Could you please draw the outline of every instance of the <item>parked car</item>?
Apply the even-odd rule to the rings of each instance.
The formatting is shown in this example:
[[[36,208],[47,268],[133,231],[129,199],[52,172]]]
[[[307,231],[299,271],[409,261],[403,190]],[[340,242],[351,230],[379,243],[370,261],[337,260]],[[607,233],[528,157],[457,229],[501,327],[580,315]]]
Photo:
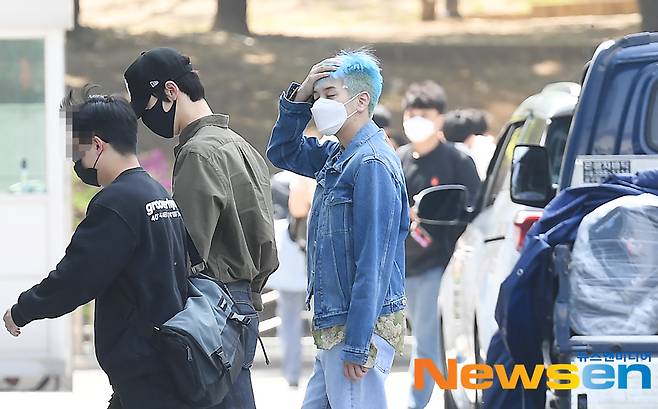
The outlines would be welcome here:
[[[541,216],[541,208],[513,203],[510,196],[512,154],[517,144],[534,144],[546,147],[551,163],[551,178],[553,183],[558,184],[561,164],[570,125],[580,89],[577,83],[554,83],[546,86],[541,92],[526,99],[516,110],[502,131],[496,151],[489,168],[476,209],[477,215],[458,241],[452,258],[443,275],[439,299],[445,357],[457,359],[460,364],[479,363],[484,361],[489,342],[497,327],[494,317],[494,312],[500,284],[507,276],[517,260],[527,232],[532,224]],[[479,401],[474,390],[459,389],[454,391],[446,391],[446,402],[460,402],[459,407],[471,407]]]
[[[442,279],[439,301],[442,349],[445,359],[455,358],[460,365],[483,362],[491,338],[497,327],[494,314],[500,284],[511,271],[518,258],[528,230],[541,215],[543,209],[559,190],[585,183],[598,183],[612,173],[629,173],[658,167],[658,121],[658,34],[641,33],[602,43],[595,53],[585,75],[582,89],[575,83],[551,84],[521,104],[503,130],[477,205],[463,213],[462,221],[470,223],[458,241],[455,251]],[[474,389],[445,390],[445,408],[478,408],[482,399]],[[516,145],[529,145],[536,154],[523,156],[535,159],[511,165]],[[512,198],[511,190],[525,193]],[[449,189],[437,194],[451,194]]]

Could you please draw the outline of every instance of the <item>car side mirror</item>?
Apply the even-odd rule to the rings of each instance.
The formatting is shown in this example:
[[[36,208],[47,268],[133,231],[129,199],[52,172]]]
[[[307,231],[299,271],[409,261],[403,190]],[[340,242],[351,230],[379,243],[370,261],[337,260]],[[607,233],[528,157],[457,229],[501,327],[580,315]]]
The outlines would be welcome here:
[[[465,186],[459,185],[443,185],[425,189],[416,196],[416,209],[419,222],[429,225],[442,226],[462,226],[467,224],[472,220],[473,208],[468,206],[468,190]]]
[[[511,174],[511,200],[515,203],[529,206],[542,208],[546,206],[554,196],[555,191],[551,182],[548,154],[544,147],[535,145],[517,145],[514,150],[513,154]]]

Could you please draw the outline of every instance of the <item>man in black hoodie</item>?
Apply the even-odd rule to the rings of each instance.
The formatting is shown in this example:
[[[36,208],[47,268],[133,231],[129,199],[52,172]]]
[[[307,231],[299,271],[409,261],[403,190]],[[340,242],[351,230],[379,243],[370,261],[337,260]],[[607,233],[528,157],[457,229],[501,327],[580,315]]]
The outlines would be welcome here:
[[[187,408],[172,394],[174,389],[150,341],[147,322],[159,325],[183,309],[187,294],[187,277],[186,233],[179,210],[165,189],[140,167],[136,155],[137,119],[129,103],[121,97],[93,95],[84,97],[84,102],[75,105],[70,97],[64,103],[73,133],[73,152],[76,174],[87,184],[104,187],[89,203],[86,216],[77,228],[63,258],[43,281],[20,295],[17,302],[4,316],[5,326],[12,335],[19,336],[23,327],[35,320],[59,317],[92,300],[96,300],[95,319],[96,355],[114,390],[110,408],[144,409]]]

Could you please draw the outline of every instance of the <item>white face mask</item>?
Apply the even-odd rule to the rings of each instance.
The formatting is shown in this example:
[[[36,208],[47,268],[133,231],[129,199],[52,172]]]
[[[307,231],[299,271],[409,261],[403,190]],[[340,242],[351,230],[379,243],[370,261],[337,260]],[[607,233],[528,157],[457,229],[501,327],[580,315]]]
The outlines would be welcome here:
[[[319,133],[325,136],[334,135],[341,129],[349,117],[356,113],[356,111],[348,115],[345,105],[354,99],[360,94],[357,94],[344,103],[329,99],[323,98],[316,100],[311,109],[312,116]]]
[[[403,122],[403,127],[406,135],[412,143],[420,143],[425,141],[436,134],[436,128],[434,122],[421,116],[415,116],[408,119]]]

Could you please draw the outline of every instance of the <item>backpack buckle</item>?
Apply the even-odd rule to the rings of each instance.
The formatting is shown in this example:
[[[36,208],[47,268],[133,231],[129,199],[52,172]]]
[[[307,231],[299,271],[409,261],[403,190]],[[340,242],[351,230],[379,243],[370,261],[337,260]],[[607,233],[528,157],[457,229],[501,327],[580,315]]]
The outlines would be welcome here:
[[[191,270],[193,274],[199,274],[204,271],[205,271],[207,266],[205,261],[203,261],[191,267]]]

